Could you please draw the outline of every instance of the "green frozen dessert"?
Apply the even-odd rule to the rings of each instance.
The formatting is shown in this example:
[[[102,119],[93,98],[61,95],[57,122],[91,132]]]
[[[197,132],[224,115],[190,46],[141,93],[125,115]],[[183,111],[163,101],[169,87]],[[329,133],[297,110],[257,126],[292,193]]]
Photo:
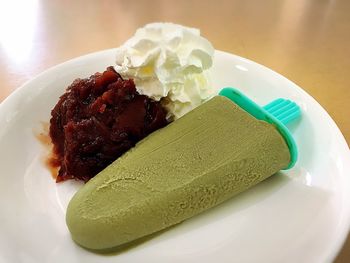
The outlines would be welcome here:
[[[156,232],[183,221],[230,198],[256,184],[280,170],[286,168],[291,160],[290,152],[285,140],[274,125],[258,120],[224,96],[216,96],[172,123],[146,137],[133,148],[101,172],[78,191],[69,204],[66,217],[67,224],[73,239],[82,246],[91,249],[105,249],[118,246]]]

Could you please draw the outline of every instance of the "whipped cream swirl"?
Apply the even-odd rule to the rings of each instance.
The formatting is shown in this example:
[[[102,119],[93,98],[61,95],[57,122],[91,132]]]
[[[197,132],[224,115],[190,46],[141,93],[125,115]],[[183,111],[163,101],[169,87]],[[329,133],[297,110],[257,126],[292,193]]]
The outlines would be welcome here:
[[[140,94],[146,95],[158,101],[161,100],[168,111],[168,119],[177,119],[196,107],[209,98],[214,94],[210,79],[210,74],[209,70],[213,62],[212,58],[214,53],[214,49],[210,42],[201,36],[198,29],[190,28],[175,24],[169,23],[151,23],[137,30],[134,36],[117,49],[116,62],[116,70],[124,78],[130,78],[134,79],[137,90]]]

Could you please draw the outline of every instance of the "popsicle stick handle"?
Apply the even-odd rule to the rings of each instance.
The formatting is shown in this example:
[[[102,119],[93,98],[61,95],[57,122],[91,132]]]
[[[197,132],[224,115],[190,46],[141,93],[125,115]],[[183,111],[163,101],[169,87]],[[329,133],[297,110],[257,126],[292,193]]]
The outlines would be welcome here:
[[[301,115],[301,111],[299,106],[294,102],[290,100],[280,98],[271,102],[263,107],[263,108],[281,122],[285,125],[290,122],[294,120],[299,118]]]

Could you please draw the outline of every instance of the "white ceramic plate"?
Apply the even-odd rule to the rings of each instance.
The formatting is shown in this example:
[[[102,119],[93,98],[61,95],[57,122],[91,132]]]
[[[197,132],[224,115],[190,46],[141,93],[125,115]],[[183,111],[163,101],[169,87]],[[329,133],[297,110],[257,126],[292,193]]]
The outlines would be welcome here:
[[[71,239],[65,224],[65,209],[70,198],[81,185],[72,181],[56,184],[43,164],[42,158],[45,150],[35,136],[43,122],[48,122],[51,110],[64,90],[75,78],[88,76],[114,63],[114,50],[106,50],[69,61],[46,71],[16,91],[0,105],[0,262],[153,262],[308,262],[331,262],[341,247],[349,228],[350,210],[350,166],[349,149],[342,135],[330,117],[314,99],[290,81],[265,67],[240,57],[217,51],[213,71],[213,81],[216,89],[228,86],[236,86],[261,105],[279,97],[291,98],[301,106],[303,113],[302,119],[290,127],[299,146],[300,158],[294,169],[276,175],[221,205],[168,230],[137,246],[113,255],[101,255],[92,253],[77,246]]]

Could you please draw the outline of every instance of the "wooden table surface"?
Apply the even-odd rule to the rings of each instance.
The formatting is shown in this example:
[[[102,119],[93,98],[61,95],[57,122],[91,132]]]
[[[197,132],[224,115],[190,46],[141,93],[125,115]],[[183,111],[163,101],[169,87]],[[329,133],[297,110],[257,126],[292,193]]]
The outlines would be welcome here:
[[[264,65],[280,73],[296,83],[314,97],[328,112],[335,121],[349,144],[350,140],[349,102],[350,104],[350,0],[220,0],[134,1],[122,0],[118,1],[66,0],[0,0],[0,102],[26,81],[48,68],[72,58],[95,51],[116,47],[121,44],[134,33],[135,29],[149,22],[167,21],[200,28],[203,35],[211,41],[216,49],[227,51],[248,58]],[[337,263],[350,262],[350,239],[348,239],[336,261]]]

